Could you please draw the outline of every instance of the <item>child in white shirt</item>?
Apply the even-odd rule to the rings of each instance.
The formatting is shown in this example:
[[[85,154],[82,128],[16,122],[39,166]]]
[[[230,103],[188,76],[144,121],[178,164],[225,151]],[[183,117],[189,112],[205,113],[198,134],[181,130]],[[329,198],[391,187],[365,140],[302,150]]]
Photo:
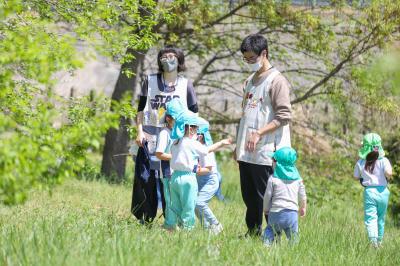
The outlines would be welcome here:
[[[204,156],[223,146],[231,144],[231,140],[226,139],[216,143],[208,147],[203,145],[196,140],[197,136],[197,127],[203,124],[208,124],[208,122],[196,116],[188,111],[185,115],[176,119],[173,129],[172,136],[177,138],[171,146],[171,153],[172,157],[170,164],[173,171],[170,184],[171,196],[171,208],[172,212],[171,219],[171,229],[178,225],[189,230],[193,228],[195,223],[195,207],[197,198],[198,188],[196,176],[198,161],[199,156]]]
[[[392,177],[392,168],[390,162],[385,156],[381,143],[381,139],[379,135],[374,133],[368,133],[363,138],[362,145],[363,145],[359,152],[360,159],[356,163],[354,171],[354,178],[360,181],[365,188],[364,193],[364,220],[370,242],[375,247],[379,247],[383,239],[385,222],[386,211],[388,206],[389,197],[390,193],[387,187],[387,182],[386,178]]]

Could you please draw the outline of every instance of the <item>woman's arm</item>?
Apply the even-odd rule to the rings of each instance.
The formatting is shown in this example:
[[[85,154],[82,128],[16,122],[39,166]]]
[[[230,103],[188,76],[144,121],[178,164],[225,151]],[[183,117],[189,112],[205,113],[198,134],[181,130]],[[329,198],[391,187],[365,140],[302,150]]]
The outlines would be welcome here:
[[[147,77],[143,82],[141,87],[141,91],[139,99],[139,103],[138,105],[136,119],[137,131],[137,135],[135,140],[138,146],[142,147],[142,142],[145,137],[143,130],[143,123],[144,113],[143,111],[146,105],[147,99],[148,86],[148,82]]]

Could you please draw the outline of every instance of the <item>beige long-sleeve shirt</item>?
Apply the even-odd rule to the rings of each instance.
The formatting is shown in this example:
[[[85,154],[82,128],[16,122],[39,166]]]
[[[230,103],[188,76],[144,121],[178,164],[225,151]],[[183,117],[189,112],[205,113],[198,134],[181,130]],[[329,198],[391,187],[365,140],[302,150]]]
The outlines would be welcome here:
[[[284,209],[294,210],[298,211],[300,201],[300,206],[305,206],[306,202],[306,194],[305,187],[302,180],[284,180],[271,176],[268,181],[266,190],[264,196],[264,205],[263,203],[264,212],[278,212]]]
[[[281,125],[285,125],[292,120],[292,113],[290,97],[290,92],[291,86],[288,80],[280,73],[275,77],[271,83],[270,89],[268,93],[271,100],[271,104],[275,115],[273,121],[278,127]],[[261,83],[264,80],[268,78],[268,76],[276,69],[272,68],[267,71],[262,79],[257,83]],[[246,87],[253,77],[252,74],[245,82],[244,87]]]
[[[291,121],[292,117],[290,98],[290,85],[287,79],[280,73],[272,82],[270,92],[269,90],[269,95],[271,99],[271,103],[275,114],[273,121],[277,126],[284,125]]]

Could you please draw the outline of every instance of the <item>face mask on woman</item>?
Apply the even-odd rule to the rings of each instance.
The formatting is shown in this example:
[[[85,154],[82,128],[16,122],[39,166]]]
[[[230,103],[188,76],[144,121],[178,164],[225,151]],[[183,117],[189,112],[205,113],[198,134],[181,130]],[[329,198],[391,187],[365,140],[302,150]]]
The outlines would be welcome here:
[[[176,71],[178,66],[178,62],[176,57],[172,57],[174,58],[168,58],[162,61],[161,60],[162,67],[165,72],[171,72]]]

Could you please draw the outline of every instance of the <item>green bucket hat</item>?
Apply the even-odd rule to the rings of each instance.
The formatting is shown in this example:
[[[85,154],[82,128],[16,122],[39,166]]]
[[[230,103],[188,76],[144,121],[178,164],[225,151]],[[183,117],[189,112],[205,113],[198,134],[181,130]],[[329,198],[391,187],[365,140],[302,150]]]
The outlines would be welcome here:
[[[364,136],[362,142],[362,146],[358,154],[361,159],[366,159],[366,157],[369,153],[375,149],[379,150],[379,159],[383,157],[385,154],[384,150],[383,150],[381,142],[381,138],[378,134],[374,133],[369,133]]]
[[[276,160],[276,165],[274,171],[274,176],[280,179],[287,180],[300,180],[301,178],[299,173],[295,165],[295,163],[297,159],[297,153],[293,148],[289,147],[284,147],[279,149],[275,152],[270,154],[271,157]]]

